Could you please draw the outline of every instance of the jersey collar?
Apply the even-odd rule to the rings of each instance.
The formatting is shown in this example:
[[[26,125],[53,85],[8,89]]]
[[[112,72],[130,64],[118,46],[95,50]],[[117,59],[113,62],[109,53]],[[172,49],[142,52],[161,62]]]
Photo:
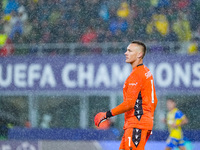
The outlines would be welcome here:
[[[142,64],[144,63],[137,65],[137,67],[144,65]]]

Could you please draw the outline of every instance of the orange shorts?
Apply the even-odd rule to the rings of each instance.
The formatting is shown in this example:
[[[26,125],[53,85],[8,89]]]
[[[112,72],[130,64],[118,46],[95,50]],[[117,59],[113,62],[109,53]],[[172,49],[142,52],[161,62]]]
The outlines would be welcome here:
[[[135,128],[129,128],[124,130],[124,135],[123,135],[119,149],[126,150],[144,150],[145,146],[146,143],[151,133],[151,130],[143,130]]]

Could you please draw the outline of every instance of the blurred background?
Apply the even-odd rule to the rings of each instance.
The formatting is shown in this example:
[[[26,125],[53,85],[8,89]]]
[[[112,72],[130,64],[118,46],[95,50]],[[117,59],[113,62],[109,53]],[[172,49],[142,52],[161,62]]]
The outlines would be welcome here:
[[[86,141],[82,143],[76,142],[77,149],[86,145],[87,149],[118,149],[119,142],[123,133],[123,115],[116,116],[107,122],[98,129],[94,126],[93,119],[96,113],[100,111],[106,111],[120,104],[123,100],[123,84],[131,71],[130,65],[126,64],[124,54],[129,43],[134,40],[143,41],[147,46],[147,55],[143,63],[149,67],[154,76],[158,100],[158,105],[155,116],[154,133],[150,139],[150,148],[156,141],[163,146],[167,136],[167,128],[163,121],[166,114],[166,99],[172,97],[177,101],[178,108],[188,117],[189,123],[183,127],[188,143],[187,149],[197,149],[200,139],[199,107],[200,95],[200,57],[199,53],[200,31],[200,0],[146,0],[142,1],[136,0],[52,0],[0,0],[0,7],[0,122],[1,148],[5,147],[4,141],[10,141],[10,149],[17,146],[26,147],[31,145],[36,149],[54,149],[52,145],[61,149],[68,149],[73,150],[74,140]],[[61,144],[48,142],[48,140],[68,140]],[[105,141],[100,144],[89,140]],[[12,143],[13,138],[22,142]],[[38,146],[41,141],[44,148]],[[29,139],[29,144],[23,142]]]

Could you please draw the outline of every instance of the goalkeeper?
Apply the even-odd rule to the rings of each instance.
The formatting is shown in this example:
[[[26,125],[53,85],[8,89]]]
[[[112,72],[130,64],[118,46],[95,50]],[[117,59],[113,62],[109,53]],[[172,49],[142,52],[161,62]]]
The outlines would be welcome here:
[[[132,72],[126,80],[123,87],[123,101],[121,104],[107,112],[101,112],[96,115],[94,119],[95,125],[98,126],[105,120],[111,117],[124,113],[125,115],[124,132],[119,149],[122,150],[144,150],[145,145],[150,135],[153,125],[154,112],[157,104],[157,100],[154,83],[153,77],[151,73],[147,67],[143,63],[143,59],[146,52],[146,48],[145,44],[139,41],[134,41],[129,44],[125,53],[126,59],[126,63],[130,63],[132,67]]]

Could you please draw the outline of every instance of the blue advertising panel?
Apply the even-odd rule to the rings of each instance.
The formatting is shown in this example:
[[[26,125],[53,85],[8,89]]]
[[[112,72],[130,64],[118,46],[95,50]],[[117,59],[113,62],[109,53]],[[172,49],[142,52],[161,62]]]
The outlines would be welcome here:
[[[0,58],[0,92],[9,91],[26,91],[24,92],[32,91],[36,92],[47,91],[59,91],[68,92],[72,91],[76,92],[93,91],[121,91],[123,87],[124,82],[130,73],[132,69],[130,65],[125,63],[125,55],[109,55],[107,56],[62,56],[40,57],[33,57],[29,56]],[[148,67],[154,76],[155,84],[157,92],[190,92],[195,93],[199,92],[200,84],[200,56],[174,55],[161,55],[147,55],[143,63]]]
[[[146,145],[145,146],[145,150],[164,150],[166,146],[166,142],[164,141],[147,141]],[[118,149],[120,145],[120,141],[101,141],[99,142],[103,150],[105,150]],[[192,142],[186,141],[185,146],[187,150],[199,150],[200,144],[200,142]],[[178,148],[173,149],[176,150],[178,150]]]

